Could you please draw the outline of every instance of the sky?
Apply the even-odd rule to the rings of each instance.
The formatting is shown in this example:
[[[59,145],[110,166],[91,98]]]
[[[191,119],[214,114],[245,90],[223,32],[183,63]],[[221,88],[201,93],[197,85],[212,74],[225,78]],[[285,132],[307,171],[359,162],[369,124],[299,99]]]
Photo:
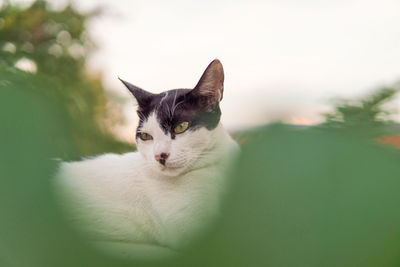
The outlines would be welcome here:
[[[89,10],[97,6],[103,6],[106,13],[90,22],[91,33],[100,48],[89,61],[90,68],[101,70],[104,75],[104,83],[115,93],[127,99],[125,111],[129,129],[137,122],[133,107],[134,101],[117,79],[118,76],[146,90],[157,92],[175,88],[192,88],[197,82],[207,65],[215,58],[221,59],[225,72],[225,85],[224,98],[221,105],[223,115],[222,121],[227,128],[234,129],[258,125],[273,120],[282,120],[289,123],[307,125],[322,122],[322,114],[332,109],[331,99],[359,97],[382,85],[390,85],[400,79],[400,1],[396,0],[279,0],[187,1],[83,0],[73,1],[81,10]],[[64,0],[54,0],[55,5],[65,4]]]

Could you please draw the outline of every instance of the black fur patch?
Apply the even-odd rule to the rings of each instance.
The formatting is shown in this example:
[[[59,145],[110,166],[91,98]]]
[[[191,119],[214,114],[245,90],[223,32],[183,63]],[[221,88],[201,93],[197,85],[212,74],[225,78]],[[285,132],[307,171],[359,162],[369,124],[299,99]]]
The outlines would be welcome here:
[[[188,94],[192,89],[174,89],[158,94],[153,94],[150,101],[144,106],[140,106],[137,112],[140,119],[137,131],[136,138],[139,138],[139,130],[143,124],[154,111],[161,127],[166,134],[170,133],[173,140],[177,134],[174,131],[175,127],[182,122],[189,121],[189,126],[188,131],[193,131],[201,127],[204,127],[210,130],[214,129],[218,124],[220,120],[221,112],[218,104],[211,110],[204,105],[204,99]]]

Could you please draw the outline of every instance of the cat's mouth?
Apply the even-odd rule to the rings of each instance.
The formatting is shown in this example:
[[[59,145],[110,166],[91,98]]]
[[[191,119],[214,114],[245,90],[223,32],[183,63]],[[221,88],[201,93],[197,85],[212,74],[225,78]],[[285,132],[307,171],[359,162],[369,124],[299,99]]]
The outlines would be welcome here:
[[[169,176],[173,176],[181,174],[188,166],[187,162],[186,160],[178,159],[174,159],[172,160],[166,160],[166,161],[162,163],[158,161],[154,162],[156,163],[155,166],[158,171],[164,174]]]
[[[164,165],[159,164],[160,170],[164,173],[171,173],[173,174],[178,173],[182,170],[183,170],[185,166],[183,165],[179,165],[171,163],[166,162],[166,164]]]
[[[181,168],[184,166],[179,166],[170,164],[166,164],[161,166],[163,170],[176,170]]]

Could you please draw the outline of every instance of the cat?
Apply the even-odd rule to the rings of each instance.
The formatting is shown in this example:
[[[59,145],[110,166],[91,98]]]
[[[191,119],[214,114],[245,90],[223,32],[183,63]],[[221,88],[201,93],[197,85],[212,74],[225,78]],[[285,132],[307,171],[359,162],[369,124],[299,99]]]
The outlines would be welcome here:
[[[222,196],[228,185],[226,171],[232,162],[239,149],[237,144],[223,127],[220,121],[221,112],[219,104],[223,96],[224,71],[220,61],[216,58],[207,67],[194,89],[176,89],[157,94],[153,94],[120,79],[137,100],[139,121],[136,133],[137,152],[122,154],[107,154],[74,162],[65,162],[61,164],[55,182],[57,193],[67,210],[68,218],[75,222],[93,239],[104,243],[139,244],[180,251],[193,242],[218,216]]]

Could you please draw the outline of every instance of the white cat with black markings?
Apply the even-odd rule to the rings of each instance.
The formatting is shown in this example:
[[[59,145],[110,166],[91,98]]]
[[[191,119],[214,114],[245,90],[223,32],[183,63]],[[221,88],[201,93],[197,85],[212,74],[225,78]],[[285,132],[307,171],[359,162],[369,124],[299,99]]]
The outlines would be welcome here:
[[[107,154],[77,162],[62,163],[56,179],[57,192],[68,211],[68,218],[76,222],[94,239],[104,243],[119,244],[121,248],[127,244],[148,247],[168,248],[179,251],[201,234],[218,215],[222,196],[227,184],[225,172],[239,148],[220,123],[220,110],[219,103],[223,95],[224,74],[222,65],[219,60],[214,60],[209,65],[194,89],[176,89],[157,94],[152,94],[129,83],[121,80],[139,102],[137,112],[140,119],[136,134],[138,152],[120,155],[114,154]]]

